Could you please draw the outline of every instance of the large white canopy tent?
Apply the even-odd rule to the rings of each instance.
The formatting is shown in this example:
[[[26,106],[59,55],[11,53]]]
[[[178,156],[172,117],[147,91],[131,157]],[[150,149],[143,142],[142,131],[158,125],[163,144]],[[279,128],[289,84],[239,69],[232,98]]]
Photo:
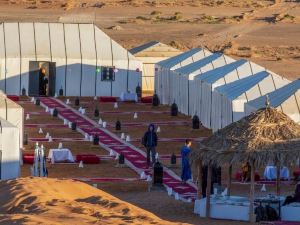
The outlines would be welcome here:
[[[203,58],[211,53],[204,49],[196,48],[189,51],[183,53],[179,55],[160,62],[156,64],[155,85],[155,90],[159,97],[162,104],[171,104],[172,100],[170,97],[170,78],[172,75],[174,70],[175,70]]]
[[[0,179],[3,180],[12,179],[16,178],[20,176],[20,156],[19,129],[4,119],[0,117],[0,175],[1,175]]]
[[[49,74],[53,74],[49,80],[49,88],[51,84],[52,96],[62,88],[66,96],[120,96],[121,92],[131,91],[135,92],[136,87],[141,81],[141,75],[140,71],[142,67],[141,63],[125,49],[118,44],[93,24],[48,23],[16,23],[4,23],[0,24],[0,89],[4,91],[7,95],[20,95],[24,87],[28,93],[35,93],[35,89],[37,85],[31,84],[35,78],[34,73],[39,70],[39,63],[48,64]],[[115,77],[108,80],[103,80],[102,71],[108,71],[108,67]]]
[[[247,77],[237,80],[228,84],[223,85],[216,88],[212,94],[211,127],[213,131],[217,131],[217,130],[225,127],[231,123],[237,121],[245,116],[246,116],[244,107],[244,103],[245,103],[259,97],[275,90],[283,85],[288,83],[288,81],[277,75],[266,71],[262,71]]]
[[[19,137],[18,141],[19,145],[19,149],[23,147],[24,124],[24,111],[22,107],[16,103],[5,96],[5,94],[2,94],[2,96],[0,92],[0,117],[6,120],[14,126],[18,128]]]
[[[264,70],[264,68],[256,64],[249,61],[243,60],[239,60],[234,62],[233,62],[226,65],[207,72],[194,78],[196,87],[198,86],[201,92],[200,105],[196,105],[196,112],[200,111],[200,119],[203,125],[208,128],[211,128],[212,112],[212,94],[215,88],[222,85],[227,84],[239,79],[246,77],[250,75]]]
[[[199,89],[192,86],[195,75],[196,76],[224,65],[235,60],[227,56],[218,53],[214,53],[207,56],[206,57],[195,62],[187,65],[174,71],[174,75],[171,78],[171,84],[172,89],[171,96],[175,101],[178,105],[179,111],[187,115],[193,115],[194,98],[190,98],[190,96],[197,96]]]
[[[296,80],[286,85],[281,87],[274,91],[267,94],[269,99],[270,105],[272,107],[276,108],[281,111],[287,115],[296,122],[300,124],[300,80]],[[264,107],[265,107],[267,98],[266,95],[260,97],[246,103],[245,106],[245,110],[247,115],[248,115],[252,112]]]

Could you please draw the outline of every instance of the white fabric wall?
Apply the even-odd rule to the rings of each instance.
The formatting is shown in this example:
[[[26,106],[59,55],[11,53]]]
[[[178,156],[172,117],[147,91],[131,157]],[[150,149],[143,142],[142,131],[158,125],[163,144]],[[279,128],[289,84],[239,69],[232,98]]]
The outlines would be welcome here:
[[[111,41],[109,37],[104,33],[100,30],[95,28],[94,26],[95,31],[95,35],[97,54],[97,67],[106,66],[113,66],[112,57],[111,45]],[[97,74],[96,90],[97,96],[110,96],[111,94],[111,82],[102,82],[101,79],[101,72]]]
[[[50,37],[51,45],[52,57],[52,61],[56,63],[56,80],[55,89],[56,93],[59,93],[60,88],[62,88],[65,95],[65,86],[66,66],[66,55],[64,31],[64,25],[59,23],[51,23],[49,24],[50,30]]]
[[[94,96],[95,94],[95,87],[96,65],[96,53],[95,46],[94,29],[94,25],[92,24],[79,24],[80,36],[81,43],[82,65],[82,90],[81,95],[84,96]]]
[[[80,83],[81,79],[81,53],[80,44],[79,33],[78,24],[65,24],[65,39],[66,43],[67,65],[67,76],[66,80],[67,86],[66,91],[66,95],[71,96],[79,96],[80,94],[80,89],[81,87]]]
[[[2,152],[1,173],[1,179],[4,180],[10,179],[14,179],[20,176],[20,153],[19,144],[20,146],[19,139],[19,132],[18,128],[14,126],[10,123],[2,118],[0,118],[2,126],[2,133],[0,137],[0,144]]]
[[[136,88],[139,84],[141,87],[142,83],[142,66],[143,68],[142,62],[135,60],[132,55],[128,52],[129,65],[128,74],[128,90],[131,92],[135,93],[136,92]]]
[[[5,66],[5,44],[4,31],[4,27],[3,23],[1,24],[0,25],[0,90],[3,90],[4,92],[5,86],[4,80],[5,78],[5,71],[6,73]]]
[[[19,36],[18,23],[10,23],[9,25],[5,24],[4,25],[4,29],[6,52],[6,94],[11,95],[18,95],[20,92],[20,55]]]
[[[36,54],[37,61],[41,61],[50,62],[51,60],[51,49],[49,35],[49,27],[47,23],[34,23],[35,33]]]
[[[280,105],[282,106],[277,108],[287,115],[293,120],[297,123],[300,123],[300,113],[299,109],[300,99],[300,92],[299,90],[293,95],[292,95],[285,101]]]
[[[20,136],[19,139],[20,146],[18,147],[22,148],[23,146],[24,123],[24,112],[23,108],[11,100],[7,98],[4,96],[0,96],[0,117],[6,120],[18,128]]]
[[[19,26],[20,33],[20,37],[21,57],[21,89],[24,87],[26,89],[26,93],[28,94],[29,84],[29,61],[36,61],[35,45],[34,28],[33,23],[20,23]]]

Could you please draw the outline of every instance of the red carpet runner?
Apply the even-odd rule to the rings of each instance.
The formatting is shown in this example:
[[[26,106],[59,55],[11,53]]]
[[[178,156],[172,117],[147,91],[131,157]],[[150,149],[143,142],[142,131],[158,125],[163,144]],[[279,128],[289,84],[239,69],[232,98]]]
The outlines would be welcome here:
[[[54,98],[49,98],[41,97],[40,99],[42,107],[47,107],[51,109],[57,108],[60,118],[65,119],[71,122],[76,122],[77,126],[77,130],[83,134],[86,133],[90,135],[98,135],[100,140],[100,145],[108,151],[112,151],[115,153],[121,154],[121,153],[125,156],[126,162],[131,168],[141,175],[144,172],[145,175],[151,175],[151,170],[147,169],[146,162],[146,155],[143,151],[128,143],[122,140],[118,137],[112,133],[105,129],[99,127],[97,123],[92,120],[81,114],[77,111],[73,109],[59,100]],[[180,198],[186,200],[195,200],[196,195],[197,191],[195,185],[190,183],[184,184],[181,183],[181,179],[172,171],[167,168],[164,168],[164,177],[163,182],[166,187],[172,188],[173,193],[178,193]]]

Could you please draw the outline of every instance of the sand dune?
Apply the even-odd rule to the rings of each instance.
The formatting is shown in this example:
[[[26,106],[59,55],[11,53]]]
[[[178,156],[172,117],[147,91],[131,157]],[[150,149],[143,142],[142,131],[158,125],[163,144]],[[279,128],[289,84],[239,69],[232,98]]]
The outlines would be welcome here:
[[[70,180],[49,179],[37,178],[24,178],[15,180],[0,182],[1,201],[0,212],[0,224],[41,224],[45,225],[56,224],[70,224],[74,225],[81,224],[156,224],[166,225],[175,223],[164,221],[150,213],[118,199],[100,190],[83,183]]]

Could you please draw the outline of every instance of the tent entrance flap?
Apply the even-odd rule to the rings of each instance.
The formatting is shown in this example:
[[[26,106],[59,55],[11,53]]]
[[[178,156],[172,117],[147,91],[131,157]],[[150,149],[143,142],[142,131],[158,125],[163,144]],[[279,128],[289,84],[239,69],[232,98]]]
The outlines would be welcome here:
[[[30,96],[54,96],[55,94],[56,69],[56,64],[52,62],[30,61],[29,64],[30,73],[29,74],[29,88],[28,92]]]

